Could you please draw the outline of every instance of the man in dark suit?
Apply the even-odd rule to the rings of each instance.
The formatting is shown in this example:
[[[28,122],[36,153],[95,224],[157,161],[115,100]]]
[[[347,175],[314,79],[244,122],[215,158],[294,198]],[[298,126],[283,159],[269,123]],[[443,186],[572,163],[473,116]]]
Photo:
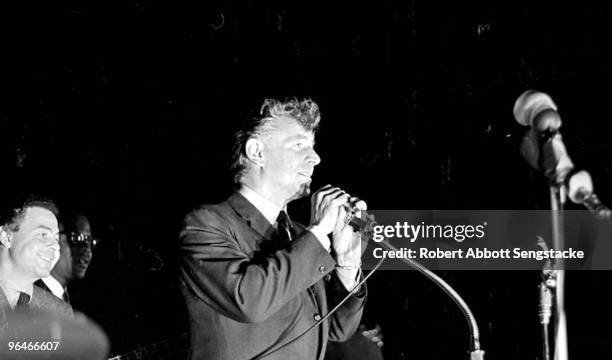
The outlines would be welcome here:
[[[311,220],[308,228],[290,221],[286,213],[288,202],[310,195],[311,176],[320,159],[314,148],[314,132],[320,120],[318,106],[310,100],[290,100],[285,102],[266,100],[258,116],[236,134],[234,147],[233,168],[238,191],[220,204],[203,206],[187,215],[180,236],[180,280],[190,319],[191,359],[239,360],[246,359],[323,359],[327,340],[342,341],[353,335],[359,324],[365,299],[365,285],[357,286],[360,278],[361,238],[348,224],[351,208],[366,209],[366,203],[328,184],[311,197]],[[321,319],[346,296],[346,301],[326,320]]]
[[[57,211],[55,205],[47,200],[28,198],[3,211],[1,220],[0,233],[0,338],[11,328],[7,319],[12,312],[21,311],[45,311],[60,315],[72,315],[71,307],[47,292],[33,285],[35,281],[43,277],[49,276],[51,270],[59,258]]]

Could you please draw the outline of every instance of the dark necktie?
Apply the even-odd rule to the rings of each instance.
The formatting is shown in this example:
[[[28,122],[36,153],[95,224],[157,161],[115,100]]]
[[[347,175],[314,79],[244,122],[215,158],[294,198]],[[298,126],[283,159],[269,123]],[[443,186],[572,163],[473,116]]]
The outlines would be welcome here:
[[[66,303],[70,304],[70,298],[69,296],[67,287],[64,287],[63,299]]]
[[[277,218],[277,229],[280,237],[285,244],[286,244],[292,241],[293,227],[292,223],[288,215],[285,211],[281,211]]]
[[[21,292],[20,291],[18,300],[15,309],[17,311],[23,311],[28,310],[29,307],[30,297],[27,293]]]

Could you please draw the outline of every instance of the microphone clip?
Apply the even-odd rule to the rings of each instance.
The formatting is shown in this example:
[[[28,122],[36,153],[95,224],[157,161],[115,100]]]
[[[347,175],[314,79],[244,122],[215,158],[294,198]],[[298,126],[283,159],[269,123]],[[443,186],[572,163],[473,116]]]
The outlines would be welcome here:
[[[361,232],[362,236],[369,238],[371,238],[373,234],[373,228],[377,223],[373,214],[368,213],[364,210],[361,210],[357,208],[353,208],[351,212],[347,216],[346,220],[344,221],[356,231]],[[359,214],[359,216],[356,215]]]

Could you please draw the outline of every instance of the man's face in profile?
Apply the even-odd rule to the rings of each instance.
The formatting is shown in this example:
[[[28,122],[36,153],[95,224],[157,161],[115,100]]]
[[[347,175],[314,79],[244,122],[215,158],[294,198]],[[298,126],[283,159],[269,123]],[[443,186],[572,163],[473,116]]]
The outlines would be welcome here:
[[[77,279],[81,279],[85,276],[92,259],[92,250],[90,245],[80,245],[78,246],[73,246],[71,247],[73,270],[73,278]]]
[[[75,229],[72,231],[63,232],[60,236],[61,258],[52,273],[57,277],[64,279],[68,281],[76,279],[81,279],[85,276],[93,255],[92,250],[92,243],[86,240],[91,239],[91,230],[89,222],[85,216],[80,216],[74,219],[74,224],[70,228]]]
[[[296,120],[288,117],[273,119],[275,129],[270,132],[265,140],[265,159],[264,174],[273,187],[289,201],[306,196],[310,193],[310,185],[315,166],[321,162],[320,158],[314,149],[315,137],[313,132],[307,130]]]

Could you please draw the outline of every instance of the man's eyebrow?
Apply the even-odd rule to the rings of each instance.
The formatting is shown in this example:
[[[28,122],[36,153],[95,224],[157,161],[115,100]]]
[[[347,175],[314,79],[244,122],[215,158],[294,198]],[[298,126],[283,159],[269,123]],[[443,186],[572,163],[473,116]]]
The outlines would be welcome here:
[[[297,140],[310,140],[311,138],[311,137],[308,136],[303,134],[299,134],[291,136],[285,141],[289,142]],[[315,141],[314,137],[312,137],[312,142],[314,145]]]
[[[43,224],[36,226],[34,229],[34,230],[43,229],[47,230],[53,233],[54,231],[55,230],[50,227],[46,225],[41,225]]]

